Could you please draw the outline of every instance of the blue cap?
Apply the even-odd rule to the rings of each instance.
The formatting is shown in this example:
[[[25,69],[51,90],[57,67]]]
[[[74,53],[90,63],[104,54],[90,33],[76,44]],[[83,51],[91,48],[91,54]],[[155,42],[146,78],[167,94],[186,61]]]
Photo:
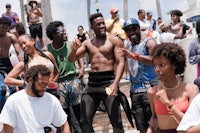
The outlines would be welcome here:
[[[138,25],[140,27],[138,20],[134,18],[130,18],[124,22],[123,27],[122,29],[126,29],[128,27],[132,25]]]

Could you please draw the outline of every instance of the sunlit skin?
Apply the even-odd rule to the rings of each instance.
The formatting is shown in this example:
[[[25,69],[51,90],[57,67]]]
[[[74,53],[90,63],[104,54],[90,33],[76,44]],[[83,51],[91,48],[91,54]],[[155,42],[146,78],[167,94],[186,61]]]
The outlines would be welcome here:
[[[35,40],[28,37],[29,36],[23,35],[18,38],[18,42],[20,47],[24,53],[28,54],[28,67],[30,67],[38,64],[42,64],[47,66],[48,68],[49,63],[49,59],[40,55],[36,49],[34,45],[35,44]],[[22,61],[15,65],[15,66],[11,71],[6,77],[4,81],[5,83],[5,84],[13,86],[23,86],[24,82],[24,80],[18,79],[16,78],[24,72],[24,68],[25,64],[24,61]],[[50,82],[55,82],[58,80],[59,74],[58,67],[55,60],[53,56],[50,52],[46,51],[45,50],[44,54],[49,57],[54,65],[54,69],[51,73],[50,78]]]
[[[123,47],[123,44],[121,40],[117,37],[106,35],[106,26],[103,17],[98,17],[94,19],[92,25],[91,23],[91,27],[94,31],[96,35],[96,37],[90,40],[85,41],[81,44],[78,40],[74,40],[74,41],[71,47],[72,50],[69,56],[69,61],[74,61],[80,58],[86,51],[86,47],[89,52],[90,59],[91,63],[91,72],[112,71],[115,69],[113,64],[116,63],[116,76],[115,80],[112,85],[108,86],[113,89],[111,96],[115,96],[117,94],[118,88],[118,84],[122,74],[124,66],[124,59],[118,51],[118,49]]]
[[[199,92],[197,86],[187,83],[180,81],[177,77],[175,73],[176,68],[175,64],[172,63],[171,60],[166,57],[162,56],[155,56],[157,57],[153,57],[153,64],[157,77],[160,81],[161,83],[158,85],[154,87],[148,89],[148,97],[151,107],[152,112],[152,116],[150,120],[150,124],[155,130],[158,126],[161,129],[176,129],[184,114],[174,103],[184,102],[183,101],[188,99],[189,105],[192,100]],[[155,99],[157,99],[163,103],[168,109],[171,114],[162,115],[158,114],[156,114],[155,109]],[[145,133],[152,133],[152,129],[148,128],[147,132]],[[170,110],[170,105],[173,106]]]

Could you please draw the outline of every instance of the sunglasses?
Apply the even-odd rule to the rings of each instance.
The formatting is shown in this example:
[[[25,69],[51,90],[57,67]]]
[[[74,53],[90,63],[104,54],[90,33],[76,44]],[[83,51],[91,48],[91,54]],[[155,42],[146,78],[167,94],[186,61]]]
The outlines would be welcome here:
[[[6,6],[6,8],[11,8],[11,6]]]
[[[63,28],[61,29],[57,29],[56,33],[61,34],[67,34],[66,31],[67,30]]]

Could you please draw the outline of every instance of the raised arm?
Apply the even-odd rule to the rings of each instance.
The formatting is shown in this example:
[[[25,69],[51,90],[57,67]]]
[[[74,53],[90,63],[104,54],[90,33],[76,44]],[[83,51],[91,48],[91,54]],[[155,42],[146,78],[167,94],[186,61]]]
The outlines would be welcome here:
[[[85,46],[88,41],[91,41],[89,39],[84,41],[82,44],[79,40],[79,39],[76,38],[72,43],[71,45],[71,49],[70,53],[68,57],[68,59],[70,62],[74,62],[80,58],[82,56],[83,56],[86,51],[86,46]]]
[[[152,59],[150,55],[139,55],[138,60],[139,61],[146,65],[152,65],[152,60],[151,62]],[[147,41],[146,46],[148,53],[150,54],[152,50],[156,44],[156,42],[152,39],[151,39]]]

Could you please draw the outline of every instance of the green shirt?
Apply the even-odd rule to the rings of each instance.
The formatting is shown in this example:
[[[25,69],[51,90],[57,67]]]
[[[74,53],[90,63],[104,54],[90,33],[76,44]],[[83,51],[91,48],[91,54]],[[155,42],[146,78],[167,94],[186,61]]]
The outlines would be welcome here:
[[[48,51],[52,53],[55,59],[59,69],[60,73],[58,82],[62,82],[66,80],[70,80],[74,79],[75,75],[76,75],[76,71],[75,64],[74,62],[69,62],[68,60],[68,56],[70,52],[70,48],[69,44],[65,43],[63,44],[65,45],[61,48],[57,50],[55,50],[52,46],[52,44],[48,44],[47,47]]]

